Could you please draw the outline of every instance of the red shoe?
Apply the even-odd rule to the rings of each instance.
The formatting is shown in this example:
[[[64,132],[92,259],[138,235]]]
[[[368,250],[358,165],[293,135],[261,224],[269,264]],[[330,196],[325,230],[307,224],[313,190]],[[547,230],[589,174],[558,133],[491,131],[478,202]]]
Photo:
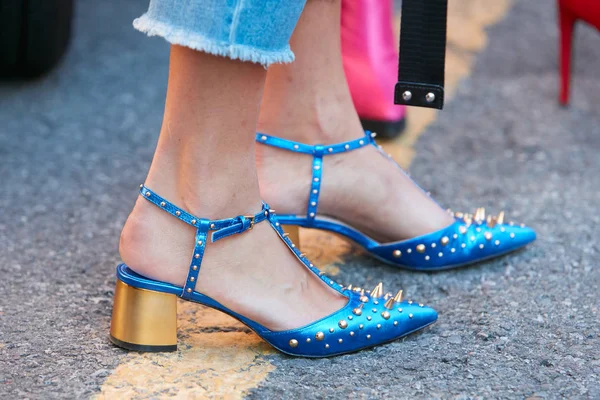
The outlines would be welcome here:
[[[394,104],[394,88],[397,81],[398,61],[398,55],[392,23],[393,5],[393,0],[342,0],[341,29],[343,62],[347,79],[356,109],[360,117],[364,129],[375,132],[381,137],[391,138],[401,133],[405,126],[405,118],[406,108]]]
[[[560,105],[567,105],[569,100],[571,50],[573,31],[575,22],[580,19],[594,26],[600,30],[600,1],[596,0],[558,0],[559,25],[560,31],[560,61],[561,89],[559,99]]]

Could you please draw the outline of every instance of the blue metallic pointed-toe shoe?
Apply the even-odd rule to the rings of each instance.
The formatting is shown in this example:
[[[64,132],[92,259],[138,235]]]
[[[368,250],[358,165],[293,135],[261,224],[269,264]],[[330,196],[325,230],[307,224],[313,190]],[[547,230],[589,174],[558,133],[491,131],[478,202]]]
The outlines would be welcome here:
[[[393,298],[391,293],[383,294],[382,284],[369,292],[359,288],[343,287],[324,275],[298,250],[284,231],[272,210],[265,203],[258,214],[219,220],[210,220],[197,217],[174,205],[142,185],[140,192],[144,198],[181,221],[196,228],[195,245],[185,286],[181,287],[147,278],[136,273],[125,264],[117,266],[117,279],[110,333],[111,341],[122,348],[138,351],[173,351],[177,349],[177,298],[198,303],[221,311],[241,321],[272,346],[287,354],[306,357],[328,357],[352,352],[391,341],[428,326],[437,320],[437,313],[431,308],[408,301],[403,301],[401,290]],[[346,305],[332,314],[300,328],[283,331],[273,331],[260,324],[233,311],[195,289],[206,245],[232,235],[251,231],[254,225],[265,221],[270,224],[303,266],[315,274],[330,288],[347,298]]]
[[[326,230],[344,236],[360,245],[371,255],[380,260],[398,267],[414,270],[425,271],[443,270],[467,265],[502,255],[520,248],[535,240],[537,234],[530,228],[510,222],[505,224],[503,212],[496,216],[486,216],[484,208],[479,208],[473,215],[464,213],[453,213],[456,222],[443,229],[424,235],[405,240],[386,243],[380,243],[347,224],[330,217],[317,214],[322,181],[323,157],[335,154],[346,153],[371,145],[376,147],[383,156],[393,161],[374,141],[376,134],[366,131],[364,137],[351,141],[330,145],[308,145],[260,133],[255,137],[258,143],[298,153],[313,156],[312,171],[312,178],[306,214],[302,215],[283,214],[278,215],[279,222],[284,225],[292,225],[307,228]]]

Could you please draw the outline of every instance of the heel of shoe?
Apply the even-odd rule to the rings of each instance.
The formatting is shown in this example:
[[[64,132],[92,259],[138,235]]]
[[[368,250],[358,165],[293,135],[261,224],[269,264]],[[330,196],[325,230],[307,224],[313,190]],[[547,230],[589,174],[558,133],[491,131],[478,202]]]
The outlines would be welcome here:
[[[558,0],[558,6],[559,20],[560,40],[559,44],[560,48],[560,58],[559,62],[560,66],[560,88],[559,103],[564,106],[568,105],[570,91],[571,59],[573,30],[576,19],[576,17],[562,5],[562,1]]]
[[[168,352],[177,350],[177,296],[170,294],[132,287],[117,279],[114,299],[113,312],[111,321],[110,336],[111,341],[118,346],[130,350],[144,352]]]
[[[295,225],[282,225],[282,228],[287,235],[291,241],[291,242],[295,244],[298,249],[301,245],[299,231],[299,227]]]

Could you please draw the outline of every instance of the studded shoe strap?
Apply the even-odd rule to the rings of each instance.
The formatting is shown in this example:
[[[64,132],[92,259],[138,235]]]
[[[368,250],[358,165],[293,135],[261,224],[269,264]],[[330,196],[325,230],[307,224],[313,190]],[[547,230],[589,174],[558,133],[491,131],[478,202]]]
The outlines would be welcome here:
[[[307,209],[307,220],[312,223],[317,214],[318,205],[322,175],[323,161],[322,163],[323,156],[351,151],[358,149],[370,144],[375,145],[374,139],[376,134],[369,131],[365,131],[365,137],[341,143],[328,145],[309,145],[277,137],[271,136],[261,133],[257,133],[256,138],[257,142],[270,146],[287,150],[298,153],[313,155],[312,172],[312,178]]]
[[[176,206],[155,193],[142,184],[140,187],[140,195],[160,208],[182,221],[196,228],[195,242],[193,254],[188,273],[185,285],[180,296],[187,299],[191,296],[195,288],[209,233],[212,231],[211,243],[231,235],[241,233],[252,229],[254,225],[268,219],[270,211],[267,204],[263,203],[262,211],[254,215],[244,216],[243,215],[233,218],[217,220],[211,220],[197,217]]]

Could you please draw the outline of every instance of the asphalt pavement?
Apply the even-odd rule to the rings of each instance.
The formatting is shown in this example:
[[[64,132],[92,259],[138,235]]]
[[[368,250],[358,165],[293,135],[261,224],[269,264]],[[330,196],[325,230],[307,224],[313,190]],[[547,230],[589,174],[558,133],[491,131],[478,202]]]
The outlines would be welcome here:
[[[555,2],[517,1],[506,18],[489,30],[489,46],[479,55],[472,75],[460,84],[455,96],[419,140],[410,173],[444,205],[465,212],[481,205],[493,212],[505,210],[508,217],[536,228],[539,240],[521,252],[487,263],[453,271],[429,274],[400,271],[363,256],[351,256],[338,266],[340,282],[361,282],[368,286],[381,280],[415,295],[439,311],[439,322],[421,333],[375,349],[328,359],[298,359],[272,352],[262,357],[276,368],[247,396],[252,399],[389,398],[600,398],[600,284],[599,259],[600,213],[600,34],[582,24],[577,31],[572,101],[568,109],[557,106],[557,36]],[[107,341],[120,229],[137,196],[136,188],[147,172],[160,125],[166,85],[168,47],[161,39],[147,39],[131,28],[131,20],[145,10],[146,1],[79,0],[75,41],[61,67],[39,82],[0,84],[0,398],[86,398],[99,393],[104,382],[128,354]]]

